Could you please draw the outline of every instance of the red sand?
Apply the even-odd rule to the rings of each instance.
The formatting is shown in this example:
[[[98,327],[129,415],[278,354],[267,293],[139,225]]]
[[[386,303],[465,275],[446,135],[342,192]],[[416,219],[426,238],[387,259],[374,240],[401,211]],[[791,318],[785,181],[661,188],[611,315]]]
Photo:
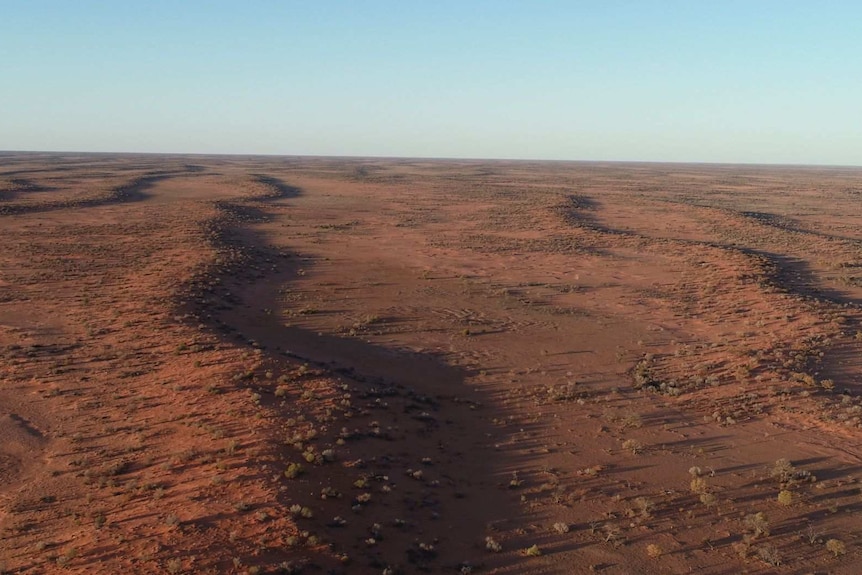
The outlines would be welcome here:
[[[862,302],[862,170],[685,165],[150,156],[1,154],[0,169],[0,565],[10,573],[689,573],[857,573],[862,571],[860,466]]]

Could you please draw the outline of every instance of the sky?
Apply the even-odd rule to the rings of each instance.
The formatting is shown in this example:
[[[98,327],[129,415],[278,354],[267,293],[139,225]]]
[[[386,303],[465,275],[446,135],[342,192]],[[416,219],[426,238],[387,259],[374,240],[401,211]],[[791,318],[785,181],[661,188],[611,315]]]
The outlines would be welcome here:
[[[551,0],[233,0],[0,0],[0,150],[203,153],[811,164],[861,165],[862,159],[862,3],[849,1]]]

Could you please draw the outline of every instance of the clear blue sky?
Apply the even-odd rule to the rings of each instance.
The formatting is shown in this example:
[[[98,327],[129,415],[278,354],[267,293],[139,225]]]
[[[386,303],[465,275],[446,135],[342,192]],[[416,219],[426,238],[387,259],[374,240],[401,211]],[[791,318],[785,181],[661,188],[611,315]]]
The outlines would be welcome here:
[[[348,155],[839,164],[862,165],[862,3],[849,1],[735,0],[623,1],[385,0],[233,0],[2,0],[0,7],[0,150],[53,150]]]

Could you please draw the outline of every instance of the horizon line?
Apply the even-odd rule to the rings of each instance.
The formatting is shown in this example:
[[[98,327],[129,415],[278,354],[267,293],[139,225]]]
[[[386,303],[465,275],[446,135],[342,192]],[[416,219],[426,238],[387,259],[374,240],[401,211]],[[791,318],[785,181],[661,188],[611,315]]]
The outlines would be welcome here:
[[[435,161],[501,162],[510,162],[607,164],[684,165],[768,167],[808,168],[862,168],[862,164],[797,163],[691,160],[642,160],[620,159],[574,159],[498,157],[438,156],[411,156],[365,155],[274,153],[187,152],[117,151],[69,150],[8,150],[0,149],[0,155],[21,154],[79,155],[154,156],[240,157],[292,158],[307,159],[355,160]]]

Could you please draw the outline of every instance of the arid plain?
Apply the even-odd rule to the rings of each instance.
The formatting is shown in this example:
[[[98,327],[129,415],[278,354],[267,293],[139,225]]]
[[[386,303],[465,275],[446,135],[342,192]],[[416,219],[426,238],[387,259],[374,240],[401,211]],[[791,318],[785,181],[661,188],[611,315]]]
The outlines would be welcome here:
[[[0,566],[5,573],[374,573],[623,574],[860,573],[862,561],[862,169],[709,165],[3,153],[0,157]]]

